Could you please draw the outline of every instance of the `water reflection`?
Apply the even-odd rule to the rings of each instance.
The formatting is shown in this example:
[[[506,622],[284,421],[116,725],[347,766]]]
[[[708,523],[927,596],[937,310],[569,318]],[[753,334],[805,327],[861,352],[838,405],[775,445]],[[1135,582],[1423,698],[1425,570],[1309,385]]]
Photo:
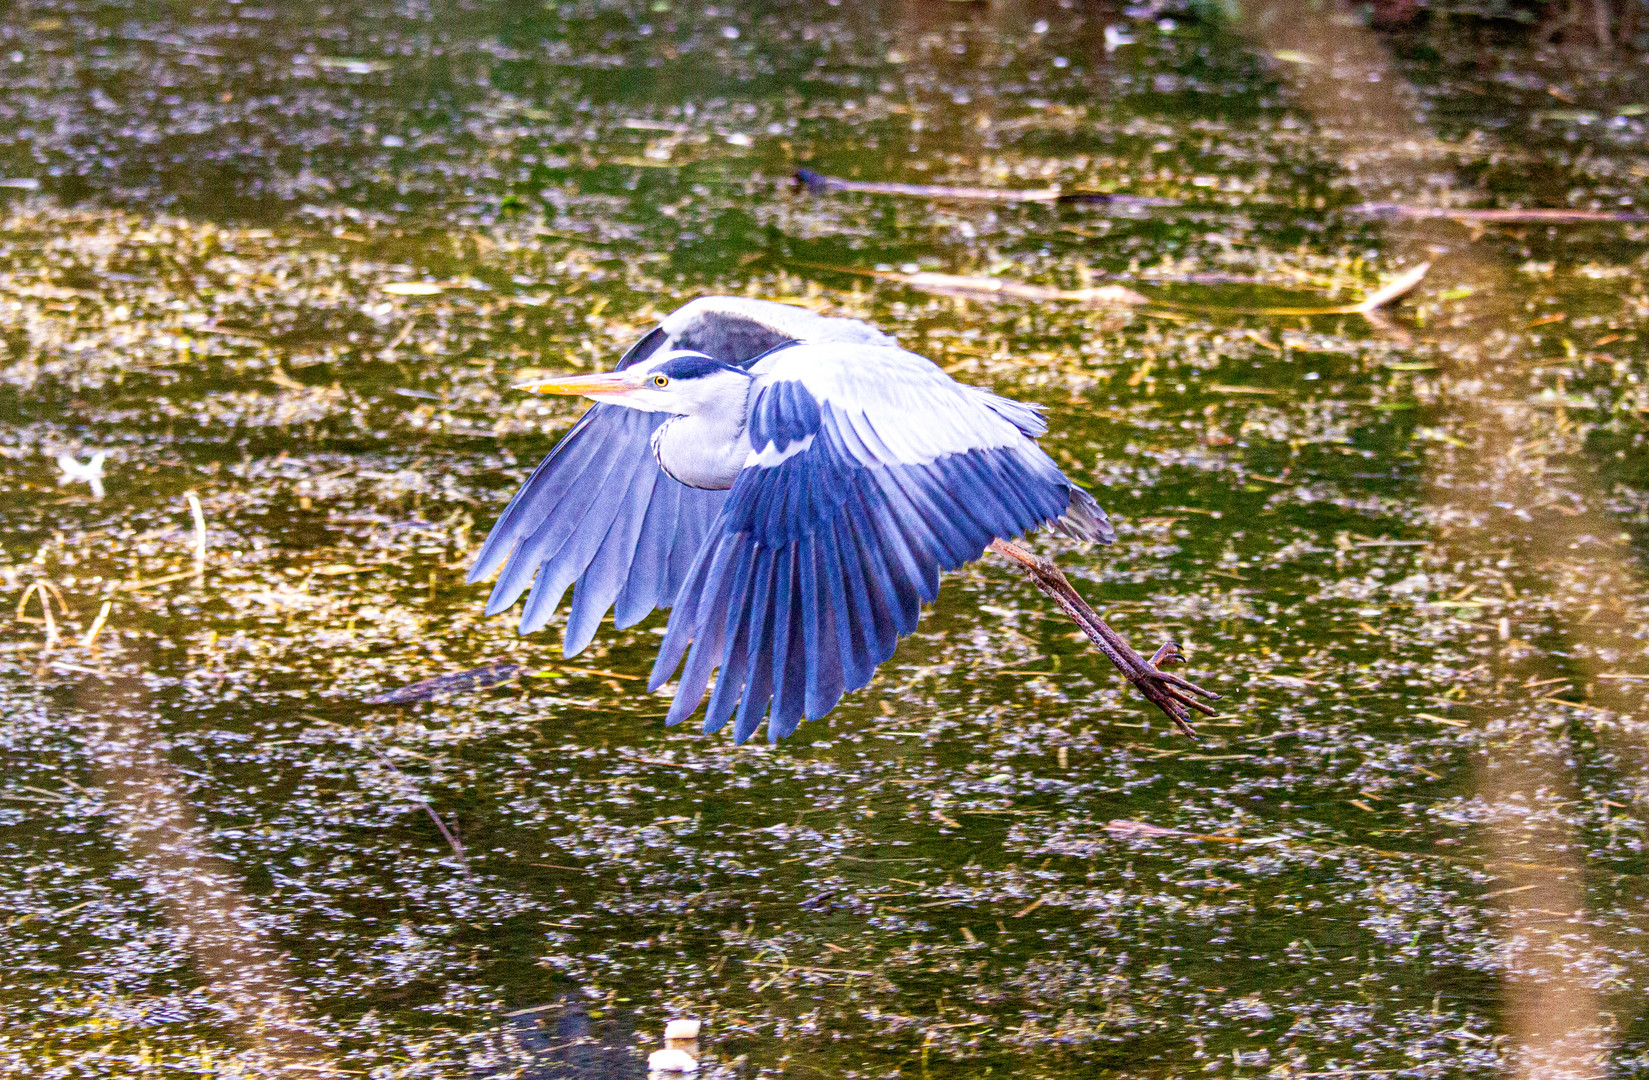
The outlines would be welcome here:
[[[1563,647],[1536,650],[1510,637],[1511,614],[1501,617],[1498,634],[1475,633],[1476,686],[1593,684],[1601,669],[1591,660],[1619,646],[1615,630],[1592,622],[1570,597],[1602,594],[1601,584],[1641,594],[1643,576],[1615,535],[1619,529],[1595,510],[1604,500],[1582,475],[1570,478],[1579,508],[1522,528],[1501,510],[1529,504],[1529,472],[1522,455],[1580,451],[1560,412],[1551,420],[1511,397],[1505,366],[1481,348],[1481,325],[1519,324],[1512,270],[1483,246],[1463,241],[1458,228],[1413,228],[1399,245],[1443,258],[1441,270],[1487,299],[1474,306],[1470,331],[1446,325],[1432,330],[1433,340],[1455,368],[1439,401],[1438,420],[1462,452],[1431,450],[1433,517],[1443,537],[1437,564],[1465,568],[1477,589],[1504,589],[1509,613],[1528,606],[1520,595],[1536,589],[1555,598],[1545,613]],[[1511,1068],[1520,1076],[1592,1076],[1608,1061],[1616,1027],[1596,972],[1605,965],[1592,935],[1611,930],[1606,912],[1589,911],[1582,818],[1559,810],[1583,797],[1575,773],[1583,743],[1602,736],[1586,721],[1609,712],[1584,704],[1518,701],[1514,695],[1482,719],[1486,733],[1473,762],[1493,898],[1506,912],[1497,960],[1505,979]],[[1289,67],[1291,79],[1324,135],[1347,149],[1346,165],[1365,194],[1426,191],[1448,204],[1448,174],[1431,172],[1428,162],[1449,152],[1411,118],[1415,95],[1389,61],[1388,47],[1367,30],[1293,6],[1270,6],[1244,22],[1269,51],[1310,58]],[[1646,759],[1636,747],[1626,762],[1641,771]],[[1393,140],[1412,153],[1390,154]]]
[[[170,945],[186,952],[194,971],[204,981],[213,999],[227,1006],[224,1016],[245,1051],[247,1065],[273,1073],[299,1069],[321,1075],[335,1075],[313,1026],[306,1019],[281,945],[265,930],[265,920],[245,890],[242,871],[214,852],[209,831],[181,796],[180,777],[159,747],[165,742],[151,721],[152,703],[139,679],[102,678],[81,684],[73,695],[75,713],[70,722],[85,741],[85,752],[109,820],[120,828],[113,841],[128,870],[142,877],[144,890],[170,923]]]

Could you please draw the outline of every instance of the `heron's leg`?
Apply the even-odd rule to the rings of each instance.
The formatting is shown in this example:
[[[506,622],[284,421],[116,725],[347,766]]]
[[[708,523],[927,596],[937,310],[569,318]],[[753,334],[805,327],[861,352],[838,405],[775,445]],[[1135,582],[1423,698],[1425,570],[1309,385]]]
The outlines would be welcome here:
[[[1196,732],[1190,721],[1193,709],[1207,715],[1216,715],[1216,711],[1197,698],[1217,699],[1219,695],[1165,670],[1162,665],[1186,660],[1177,643],[1171,641],[1162,645],[1149,660],[1142,657],[1089,606],[1054,563],[1011,541],[995,540],[988,549],[1008,559],[1075,621],[1089,639],[1142,694],[1165,713],[1186,734],[1195,738]]]

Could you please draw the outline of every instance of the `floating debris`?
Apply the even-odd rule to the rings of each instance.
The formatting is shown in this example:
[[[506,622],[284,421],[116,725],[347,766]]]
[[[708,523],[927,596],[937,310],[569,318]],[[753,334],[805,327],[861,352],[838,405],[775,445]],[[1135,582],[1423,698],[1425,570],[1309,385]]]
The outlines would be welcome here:
[[[921,271],[908,273],[792,261],[790,265],[896,282],[924,292],[976,299],[1011,299],[1050,303],[1057,302],[1102,307],[1128,307],[1146,305],[1181,311],[1275,316],[1357,314],[1370,317],[1379,308],[1401,298],[1416,287],[1429,270],[1429,262],[1413,267],[1356,304],[1345,305],[1236,308],[1155,300],[1125,286],[1116,284],[1071,290],[1042,286],[995,277]]]
[[[1244,839],[1240,837],[1220,834],[1199,834],[1150,824],[1145,822],[1123,819],[1114,819],[1106,823],[1105,828],[1113,836],[1124,839],[1159,838],[1171,838],[1226,843],[1245,843]]]
[[[701,1021],[694,1019],[677,1019],[667,1022],[665,1030],[665,1039],[670,1040],[697,1040],[701,1030]]]
[[[351,57],[321,56],[312,58],[301,56],[294,59],[294,65],[301,65],[307,62],[324,70],[341,71],[350,74],[372,74],[391,70],[390,62]]]
[[[93,499],[101,499],[105,496],[103,467],[106,456],[105,452],[96,452],[84,464],[70,454],[64,454],[57,457],[56,462],[61,472],[57,482],[59,486],[80,482],[86,483],[90,486]]]
[[[650,1072],[681,1073],[695,1072],[700,1067],[692,1055],[683,1050],[672,1048],[667,1048],[651,1052],[647,1065]]]

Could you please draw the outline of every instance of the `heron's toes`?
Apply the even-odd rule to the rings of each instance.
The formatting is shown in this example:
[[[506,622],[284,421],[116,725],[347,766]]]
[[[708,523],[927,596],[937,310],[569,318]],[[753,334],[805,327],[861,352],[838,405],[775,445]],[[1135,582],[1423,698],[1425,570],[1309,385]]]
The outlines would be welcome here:
[[[1161,645],[1149,660],[1149,664],[1154,668],[1168,662],[1186,663],[1186,659],[1177,642],[1169,641]]]

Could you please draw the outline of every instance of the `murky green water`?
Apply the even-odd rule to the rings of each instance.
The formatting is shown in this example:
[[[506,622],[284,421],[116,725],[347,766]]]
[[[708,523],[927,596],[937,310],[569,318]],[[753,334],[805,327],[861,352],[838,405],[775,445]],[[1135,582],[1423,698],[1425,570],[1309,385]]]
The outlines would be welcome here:
[[[1538,52],[1460,15],[1395,38],[1321,12],[1005,4],[680,4],[30,4],[0,16],[0,607],[0,951],[0,1069],[14,1076],[639,1077],[668,1016],[702,1017],[701,1062],[714,1076],[1649,1076],[1644,838],[1649,781],[1648,227],[1379,219],[1347,211],[1362,201],[1628,210],[1649,198],[1642,64]],[[523,369],[601,366],[679,301],[716,290],[785,299],[872,320],[967,380],[1050,407],[1049,448],[1110,507],[1122,539],[1106,551],[1040,542],[1136,646],[1176,637],[1225,708],[1194,746],[1150,712],[1037,592],[996,561],[968,568],[870,686],[778,748],[660,728],[667,699],[643,691],[661,617],[562,663],[555,630],[521,641],[462,577],[485,528],[576,413],[506,390]],[[1058,183],[1183,201],[1134,211],[795,192],[782,181],[799,165],[846,178],[1024,188]],[[1119,281],[1155,301],[1133,310],[959,300],[844,271],[977,273],[1068,289]],[[379,691],[502,657],[529,664],[531,677],[422,705],[367,705]],[[1255,308],[1345,305],[1424,258],[1430,275],[1388,318],[1242,314]],[[58,480],[57,454],[106,452],[106,497]],[[198,566],[188,494],[199,496],[208,547]]]

